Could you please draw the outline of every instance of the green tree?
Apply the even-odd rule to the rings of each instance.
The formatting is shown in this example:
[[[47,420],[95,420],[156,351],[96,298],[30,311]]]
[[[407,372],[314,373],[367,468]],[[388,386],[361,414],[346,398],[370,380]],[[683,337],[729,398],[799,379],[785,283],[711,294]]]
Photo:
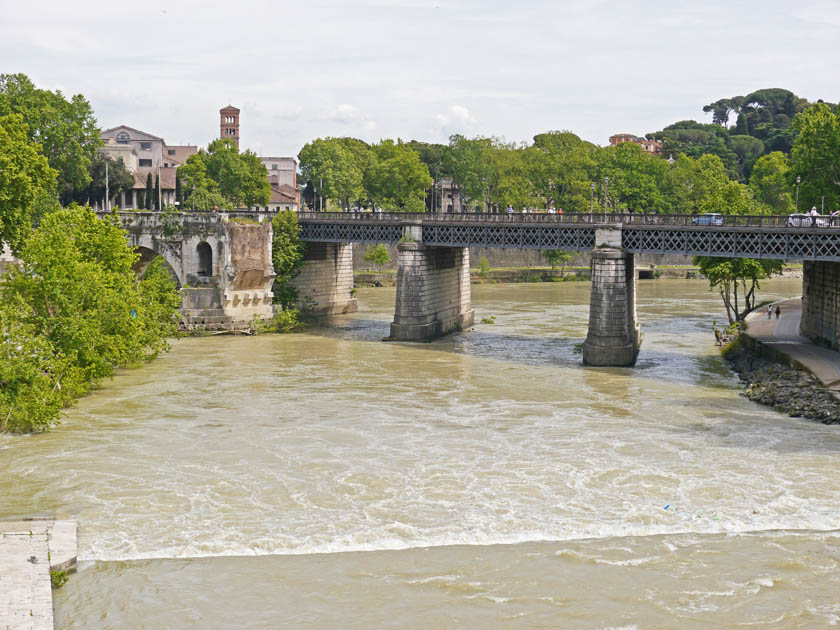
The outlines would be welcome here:
[[[534,195],[540,198],[545,207],[555,206],[567,212],[589,212],[594,197],[591,186],[595,177],[597,147],[584,141],[570,131],[552,131],[534,136],[534,144],[523,152],[527,175],[530,181]]]
[[[749,184],[757,201],[761,204],[769,208],[776,213],[785,214],[794,211],[794,201],[791,194],[788,159],[784,152],[774,151],[758,159],[751,173]]]
[[[384,244],[378,244],[372,248],[369,245],[366,249],[364,256],[364,261],[374,264],[377,268],[379,270],[391,260],[390,254],[387,248]]]
[[[13,113],[22,115],[28,126],[28,136],[31,143],[39,144],[50,165],[57,173],[57,191],[65,203],[72,200],[74,190],[84,189],[90,181],[89,169],[97,148],[102,144],[92,108],[82,95],[74,95],[68,100],[61,92],[38,89],[25,74],[0,74],[0,116]]]
[[[334,201],[341,206],[344,211],[348,210],[354,202],[359,202],[365,196],[364,183],[364,175],[371,159],[371,150],[367,144],[354,138],[319,138],[305,145],[298,155],[302,177],[312,183],[318,195]]]
[[[235,208],[242,207],[264,206],[269,202],[271,192],[266,170],[259,158],[251,150],[240,154],[233,143],[227,139],[217,139],[210,143],[206,151],[202,149],[188,158],[185,164],[178,168],[178,173],[181,178],[186,205],[197,210],[211,210],[214,206]]]
[[[487,155],[493,148],[493,140],[489,138],[481,138],[469,139],[456,133],[450,137],[449,145],[444,157],[444,168],[452,175],[454,186],[460,196],[463,205],[470,206],[473,200],[478,200],[482,208],[494,184],[492,165]]]
[[[62,408],[70,405],[75,397],[84,392],[85,384],[81,371],[65,358],[56,352],[46,337],[40,335],[33,324],[27,322],[32,308],[17,296],[4,295],[4,299],[0,301],[0,348],[0,430],[19,433],[46,430],[58,417]]]
[[[545,250],[541,253],[553,270],[559,265],[560,267],[560,274],[562,275],[566,264],[572,259],[572,254],[569,252],[561,250]]]
[[[299,297],[299,292],[291,283],[298,276],[304,263],[305,244],[300,237],[300,228],[296,212],[289,210],[280,212],[272,220],[273,239],[272,244],[272,261],[274,269],[277,275],[273,289],[274,295],[273,303],[281,305],[283,309],[290,309],[294,307]]]
[[[40,153],[39,146],[31,142],[27,136],[27,127],[20,114],[0,116],[0,242],[7,241],[14,252],[18,250],[27,236],[32,226],[39,218],[39,201],[43,196],[51,194],[54,188],[56,175],[55,171],[49,167],[47,159]]]
[[[756,290],[760,288],[759,281],[781,272],[782,260],[738,258],[694,257],[694,264],[700,267],[701,274],[709,280],[710,289],[717,289],[725,306],[730,324],[743,321],[748,314],[755,308]]]
[[[152,264],[141,281],[136,278],[131,266],[138,259],[115,219],[99,220],[89,208],[71,206],[46,215],[20,251],[21,267],[11,269],[0,284],[0,304],[14,305],[4,311],[2,326],[45,361],[36,361],[40,372],[23,373],[14,367],[12,394],[1,401],[0,416],[16,419],[12,430],[28,430],[26,423],[42,428],[55,420],[59,409],[84,392],[90,384],[112,375],[117,367],[137,364],[151,359],[168,347],[166,339],[176,332],[179,297],[172,281],[160,263]],[[15,412],[25,406],[28,391],[37,397],[39,407],[30,419]],[[57,399],[44,396],[49,384]]]
[[[155,206],[154,194],[153,181],[151,171],[147,173],[145,195],[145,208],[148,210],[153,210]]]
[[[764,143],[759,139],[751,136],[743,135],[730,135],[729,140],[730,148],[734,151],[737,156],[737,166],[740,180],[745,181],[749,176],[755,161],[764,153]]]
[[[717,155],[705,154],[696,159],[682,154],[668,168],[663,181],[661,189],[666,201],[667,212],[682,214],[695,214],[707,211],[708,201],[718,189],[727,186],[730,181],[723,163]]]
[[[416,151],[400,141],[384,140],[371,148],[372,156],[364,173],[363,182],[368,199],[388,210],[402,211],[424,209],[423,202],[425,192],[432,182],[427,166],[421,161]]]
[[[823,103],[819,103],[796,115],[793,125],[798,134],[791,153],[789,178],[794,179],[798,174],[801,178],[800,199],[800,207],[815,206],[821,209],[823,197],[825,201],[825,207],[832,210],[840,208],[840,110],[836,113],[832,112],[830,107]]]
[[[604,181],[605,176],[609,178],[602,192],[607,195],[609,206],[616,212],[660,213],[665,210],[665,199],[661,191],[661,185],[667,174],[668,164],[660,158],[648,154],[639,146],[633,143],[626,142],[618,145],[605,148],[599,155],[599,180]]]
[[[156,173],[154,183],[154,200],[153,204],[154,208],[159,211],[163,209],[160,206],[161,198],[160,179],[158,174]]]
[[[109,192],[112,199],[117,198],[121,192],[130,191],[134,184],[134,176],[126,169],[122,160],[113,158],[101,152],[97,152],[92,160],[89,168],[90,182],[86,187],[74,189],[72,196],[74,201],[81,204],[100,202],[105,206],[106,184],[106,162],[108,166],[107,176]]]

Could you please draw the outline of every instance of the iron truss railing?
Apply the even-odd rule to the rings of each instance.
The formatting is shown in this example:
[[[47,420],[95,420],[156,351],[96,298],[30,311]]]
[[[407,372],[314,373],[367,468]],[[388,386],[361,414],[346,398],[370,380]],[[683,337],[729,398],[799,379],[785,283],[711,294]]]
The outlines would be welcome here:
[[[302,240],[313,242],[364,243],[397,243],[403,235],[403,223],[392,221],[345,221],[340,220],[325,221],[321,220],[315,221],[300,220],[300,236]]]
[[[422,224],[423,244],[434,246],[508,248],[554,250],[589,250],[595,247],[595,227],[582,225],[559,225],[555,224],[539,225],[513,222],[507,223],[464,224],[440,223],[428,221]]]
[[[710,226],[696,227],[634,227],[624,225],[622,231],[622,247],[630,253],[682,254],[706,256],[764,258],[792,260],[840,261],[840,230],[828,228],[737,228]]]

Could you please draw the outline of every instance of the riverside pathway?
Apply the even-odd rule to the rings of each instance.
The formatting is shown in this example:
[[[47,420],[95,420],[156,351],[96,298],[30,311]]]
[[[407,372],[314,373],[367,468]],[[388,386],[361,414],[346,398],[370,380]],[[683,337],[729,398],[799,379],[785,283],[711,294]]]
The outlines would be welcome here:
[[[801,297],[773,303],[773,309],[778,305],[781,311],[780,318],[767,319],[766,308],[760,309],[748,316],[746,334],[776,351],[786,355],[804,367],[818,378],[827,389],[840,393],[840,353],[815,344],[798,333],[801,316]]]
[[[76,521],[69,519],[55,519],[51,518],[0,522],[0,630],[53,630],[52,590],[50,575],[50,569],[72,571],[76,565]]]

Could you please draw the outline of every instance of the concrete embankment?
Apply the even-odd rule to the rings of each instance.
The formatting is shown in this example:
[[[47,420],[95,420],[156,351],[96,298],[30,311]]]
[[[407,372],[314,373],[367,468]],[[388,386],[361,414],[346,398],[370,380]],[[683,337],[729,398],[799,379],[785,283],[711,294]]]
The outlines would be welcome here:
[[[73,572],[76,568],[77,556],[77,522],[70,518],[61,517],[0,521],[0,630],[53,630],[53,620],[51,571]]]
[[[795,417],[803,417],[827,424],[840,424],[840,353],[817,345],[798,333],[801,314],[801,297],[776,303],[780,309],[780,317],[767,318],[765,309],[761,309],[747,317],[747,328],[736,347],[726,353],[726,357],[747,387],[743,394],[751,400],[767,405]]]

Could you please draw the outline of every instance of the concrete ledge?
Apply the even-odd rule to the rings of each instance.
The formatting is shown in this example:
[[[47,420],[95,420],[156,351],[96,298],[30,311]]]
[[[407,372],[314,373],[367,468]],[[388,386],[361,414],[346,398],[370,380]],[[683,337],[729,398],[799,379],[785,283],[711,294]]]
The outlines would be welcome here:
[[[37,518],[0,522],[0,627],[4,630],[53,630],[51,570],[75,571],[77,559],[76,521],[68,517],[52,518]]]

